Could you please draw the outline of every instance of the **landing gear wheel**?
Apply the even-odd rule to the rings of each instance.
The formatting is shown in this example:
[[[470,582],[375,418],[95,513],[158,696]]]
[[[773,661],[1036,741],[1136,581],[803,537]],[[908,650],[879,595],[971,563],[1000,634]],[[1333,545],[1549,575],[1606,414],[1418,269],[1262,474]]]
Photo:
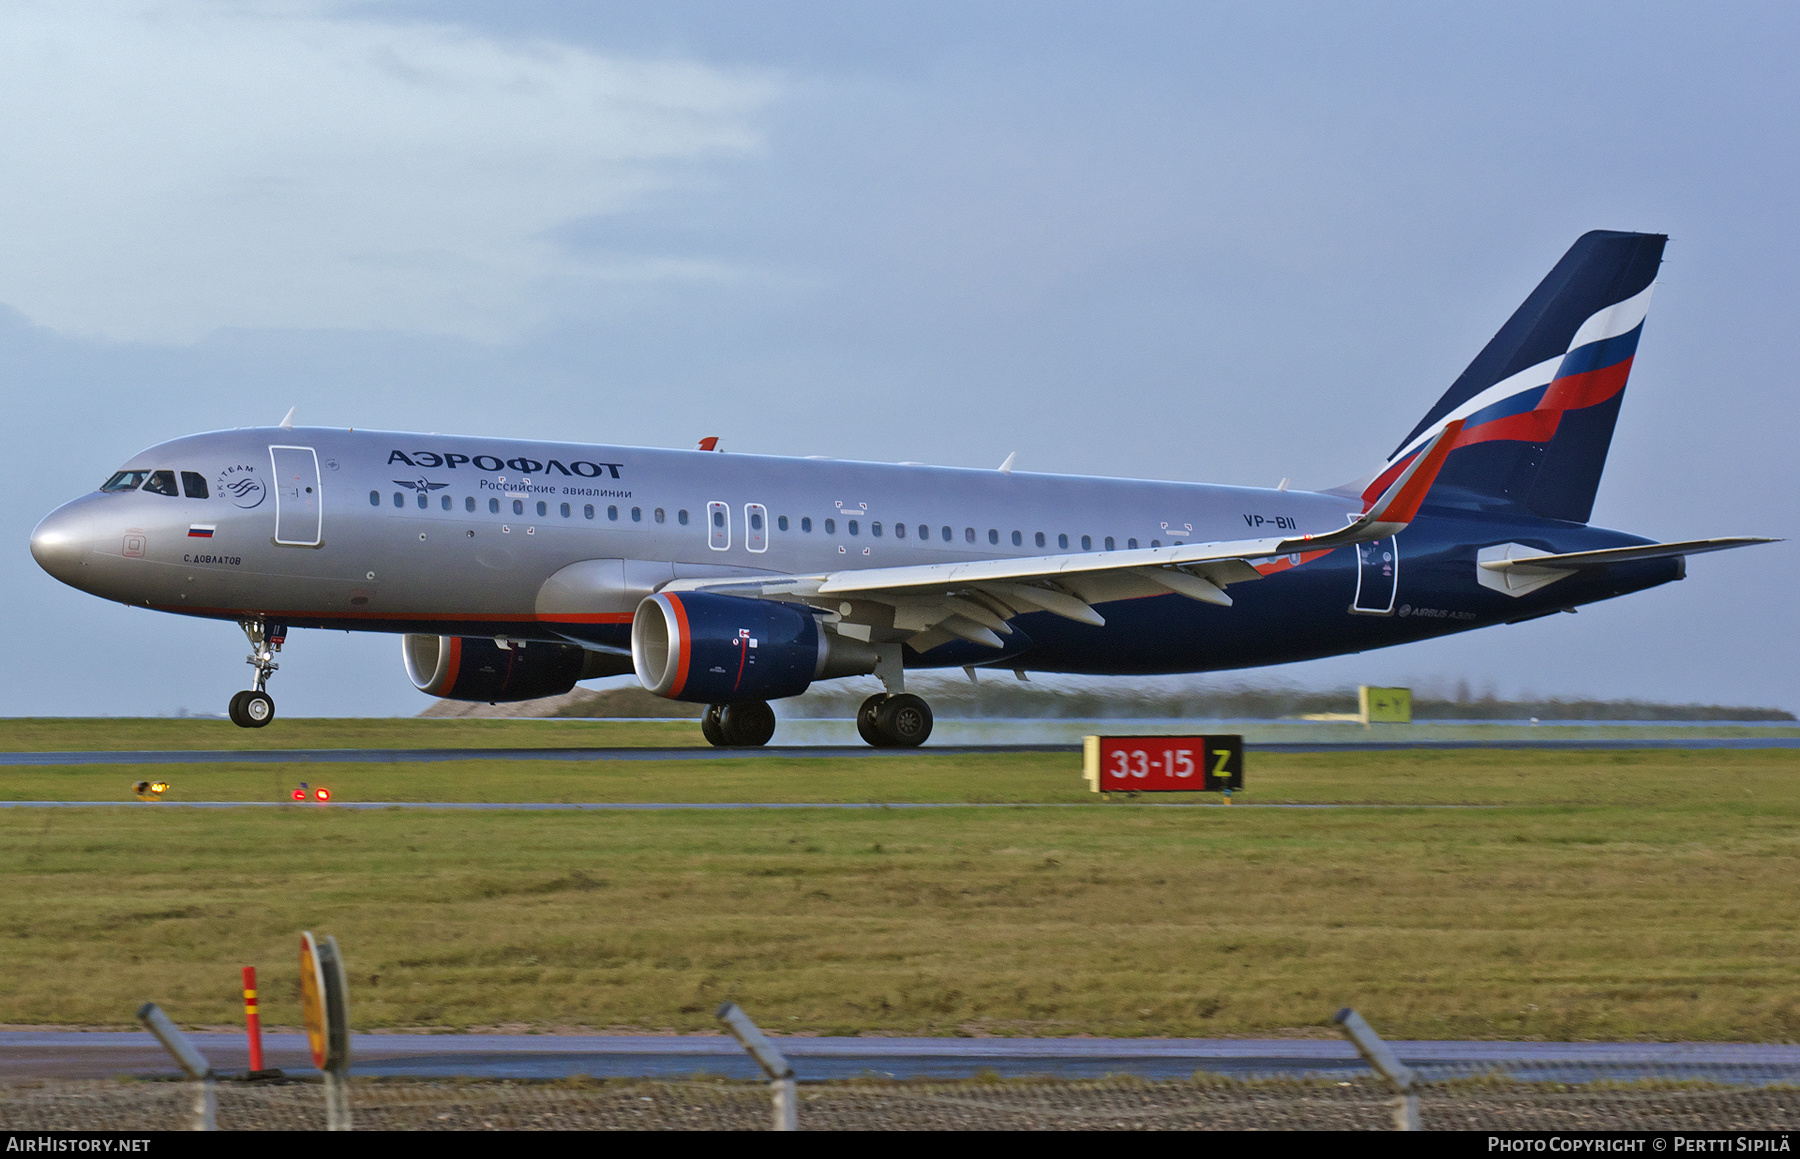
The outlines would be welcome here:
[[[708,706],[701,720],[701,729],[704,739],[713,746],[725,746],[727,742],[721,724],[721,715],[726,706],[714,704]]]
[[[274,719],[275,709],[272,698],[265,692],[252,690],[241,694],[243,698],[239,706],[240,726],[258,728],[265,726]]]
[[[874,707],[870,729],[863,735],[876,747],[915,747],[923,743],[932,732],[933,718],[928,705],[924,700],[914,695],[902,693],[885,697]],[[859,712],[859,732],[863,715]],[[864,708],[870,707],[866,701]]]
[[[256,690],[245,690],[235,694],[230,701],[228,714],[233,723],[243,728],[258,728],[267,725],[275,716],[273,700],[267,693]]]
[[[881,704],[889,697],[890,693],[882,692],[871,696],[860,706],[856,718],[857,731],[864,742],[875,747],[883,747],[876,731],[876,714]]]
[[[766,702],[757,701],[723,706],[719,716],[719,728],[727,747],[753,747],[765,745],[773,736],[776,726],[775,714]]]

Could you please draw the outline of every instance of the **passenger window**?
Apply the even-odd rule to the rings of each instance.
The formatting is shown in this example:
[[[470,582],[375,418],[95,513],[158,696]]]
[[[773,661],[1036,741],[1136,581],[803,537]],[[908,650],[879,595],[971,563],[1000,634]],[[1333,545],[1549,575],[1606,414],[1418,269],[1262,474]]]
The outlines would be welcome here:
[[[450,496],[445,495],[441,497],[441,508],[445,511],[451,511],[453,508],[453,501]]]
[[[631,520],[634,522],[642,522],[642,513],[641,508],[633,507],[631,510]]]
[[[852,536],[859,536],[859,522],[853,519],[847,521],[847,526],[848,534]]]
[[[924,541],[929,541],[930,537],[930,530],[928,525],[919,525],[918,530],[918,538]]]
[[[1022,533],[1015,529],[1011,534],[1011,544],[1016,547],[1021,546],[1023,542]]]
[[[498,498],[490,498],[488,506],[490,513],[496,514],[500,512],[500,503]]]
[[[1159,548],[1162,546],[1159,539],[1152,539],[1150,545],[1153,548]]]
[[[898,523],[894,525],[894,533],[896,538],[904,539],[907,534],[907,526],[903,523]]]
[[[778,529],[784,531],[789,531],[789,518],[784,515],[778,517]]]
[[[1088,551],[1092,550],[1092,541],[1091,536],[1083,535],[1080,541],[1082,551]]]
[[[941,527],[941,539],[945,542],[951,542],[953,538],[952,528],[946,525]]]
[[[750,526],[752,531],[759,531],[763,529],[763,517],[760,512],[753,511],[750,515]]]
[[[547,515],[548,508],[546,501],[537,501],[535,505],[536,514],[541,517]]]
[[[1035,533],[1034,542],[1036,547],[1042,548],[1046,546],[1045,534],[1041,532]]]
[[[205,478],[196,472],[184,471],[180,475],[184,493],[188,498],[205,499],[209,497],[208,487]]]
[[[1127,540],[1128,549],[1133,550],[1138,549],[1139,545],[1137,538],[1131,538]]]
[[[584,518],[592,521],[595,517],[595,508],[592,504],[588,504],[583,507],[584,514]]]
[[[1059,549],[1067,549],[1069,545],[1069,539],[1066,533],[1060,533],[1058,536],[1058,545]]]
[[[812,525],[812,520],[808,517],[802,517],[800,525],[802,532],[809,533],[813,530]]]
[[[380,493],[376,490],[372,490],[369,494],[369,499],[371,506],[380,507]]]
[[[134,490],[141,486],[148,472],[137,470],[117,472],[103,484],[100,490],[104,492],[118,492]]]
[[[144,491],[173,497],[178,495],[174,474],[172,471],[163,470],[152,472],[148,480],[143,486]]]
[[[965,541],[972,544],[976,542],[976,530],[972,527],[966,527],[964,534]]]
[[[607,516],[610,521],[617,521],[619,517],[617,505],[609,505],[607,509]]]
[[[421,492],[416,495],[417,506],[421,509],[427,509],[429,500],[427,493]]]
[[[569,518],[571,515],[571,506],[567,502],[560,504],[560,514],[562,518]]]
[[[476,500],[472,495],[465,497],[465,511],[472,514],[476,509]]]
[[[392,495],[393,507],[400,508],[404,506],[404,494],[397,492]]]
[[[999,545],[999,534],[997,529],[990,529],[988,533],[988,540],[991,545]]]
[[[659,524],[664,523],[666,518],[664,509],[658,508],[653,511],[654,521]]]
[[[824,522],[824,532],[827,534],[835,534],[836,530],[835,519],[827,518]]]
[[[523,501],[515,499],[512,503],[512,510],[515,515],[522,515],[524,511]]]
[[[1109,551],[1109,552],[1115,550],[1115,542],[1114,537],[1109,537],[1104,538],[1104,550]]]

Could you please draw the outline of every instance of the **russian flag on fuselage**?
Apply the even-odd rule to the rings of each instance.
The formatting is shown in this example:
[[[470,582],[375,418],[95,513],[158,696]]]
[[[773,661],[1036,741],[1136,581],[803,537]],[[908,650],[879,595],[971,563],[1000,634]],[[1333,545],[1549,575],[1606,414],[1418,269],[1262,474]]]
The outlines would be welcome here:
[[[1365,500],[1380,495],[1419,450],[1450,420],[1465,419],[1465,425],[1437,486],[1508,503],[1521,504],[1546,517],[1585,522],[1590,513],[1621,397],[1634,359],[1666,236],[1596,231],[1583,235],[1395,452],[1387,466],[1364,491]]]

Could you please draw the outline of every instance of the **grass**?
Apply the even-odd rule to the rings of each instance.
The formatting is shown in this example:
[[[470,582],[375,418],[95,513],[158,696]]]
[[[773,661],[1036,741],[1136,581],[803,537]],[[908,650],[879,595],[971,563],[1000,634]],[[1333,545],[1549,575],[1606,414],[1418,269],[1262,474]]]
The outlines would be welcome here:
[[[1788,1040],[1800,1036],[1800,753],[1730,752],[1332,754],[1252,758],[1253,799],[1505,805],[1497,809],[1185,810],[1116,803],[1080,809],[757,813],[478,813],[188,810],[164,805],[1,811],[0,1023],[118,1025],[146,998],[189,1025],[237,1022],[236,966],[259,965],[267,1024],[297,1024],[296,943],[300,928],[335,934],[346,951],[357,1027],[712,1029],[716,1003],[730,997],[768,1026],[817,1033],[1259,1035],[1321,1027],[1337,1007],[1353,1003],[1391,1036]],[[189,797],[268,796],[292,777],[332,784],[340,799],[827,800],[1086,800],[1071,756],[915,756],[850,760],[448,764],[157,769]],[[119,795],[132,769],[6,769],[0,783],[15,798]]]

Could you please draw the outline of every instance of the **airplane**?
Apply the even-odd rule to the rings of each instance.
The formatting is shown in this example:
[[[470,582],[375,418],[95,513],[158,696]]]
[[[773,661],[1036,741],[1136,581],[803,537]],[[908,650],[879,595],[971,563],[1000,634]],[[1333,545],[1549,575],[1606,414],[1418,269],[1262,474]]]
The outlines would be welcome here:
[[[497,703],[563,694],[581,680],[632,673],[654,695],[706,705],[702,733],[715,746],[766,745],[777,727],[769,701],[803,694],[814,681],[874,674],[884,687],[860,706],[857,731],[873,747],[918,746],[933,729],[929,704],[904,689],[908,669],[957,668],[1088,674],[1186,673],[1288,663],[1535,619],[1684,578],[1687,556],[1774,540],[1751,536],[1664,543],[1588,523],[1666,241],[1664,234],[1595,231],[1583,235],[1388,458],[1357,483],[1318,492],[1030,473],[1013,469],[1013,456],[993,470],[724,453],[710,437],[696,451],[292,426],[215,431],[163,442],[129,459],[96,490],[55,509],[32,532],[31,552],[49,575],[95,596],[170,613],[236,621],[250,640],[254,685],[231,698],[231,720],[259,728],[275,716],[266,686],[290,628],[398,633],[412,684],[432,697]]]

